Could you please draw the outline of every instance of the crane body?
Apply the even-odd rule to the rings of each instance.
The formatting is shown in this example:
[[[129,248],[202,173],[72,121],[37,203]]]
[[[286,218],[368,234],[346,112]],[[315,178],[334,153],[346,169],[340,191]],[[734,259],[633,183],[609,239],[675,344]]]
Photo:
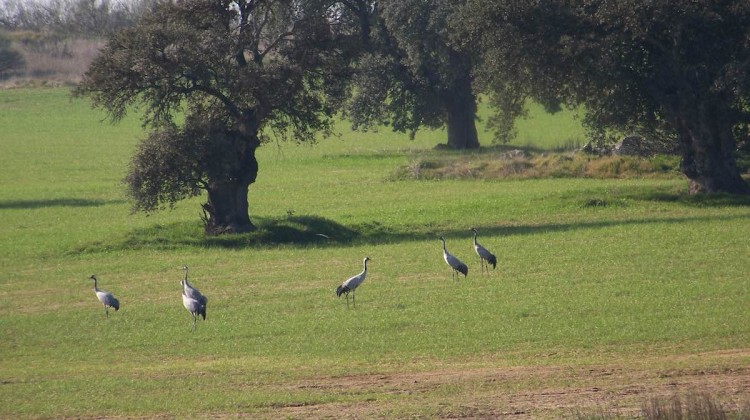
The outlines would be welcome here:
[[[497,260],[496,256],[476,241],[478,232],[475,228],[471,228],[474,234],[474,238],[473,242],[474,248],[477,254],[480,259],[480,269],[483,274],[485,267],[489,275],[489,265],[492,265],[494,271],[495,267],[496,269]]]
[[[97,297],[100,302],[104,305],[106,317],[108,318],[108,308],[112,307],[116,311],[118,311],[120,306],[119,300],[115,298],[112,294],[104,290],[99,289],[97,286],[97,277],[94,275],[92,275],[88,278],[94,281],[94,290]]]
[[[468,274],[468,266],[447,251],[445,239],[441,235],[440,239],[443,244],[443,256],[445,261],[452,269],[452,274],[454,279],[458,279],[458,273],[464,274],[465,278]]]
[[[348,279],[338,286],[336,290],[336,294],[339,299],[342,294],[346,295],[347,303],[347,308],[349,305],[348,300],[349,294],[351,291],[353,304],[356,308],[355,295],[355,291],[357,287],[363,283],[366,278],[367,272],[367,262],[371,260],[368,256],[363,259],[363,271],[357,275],[354,276]]]

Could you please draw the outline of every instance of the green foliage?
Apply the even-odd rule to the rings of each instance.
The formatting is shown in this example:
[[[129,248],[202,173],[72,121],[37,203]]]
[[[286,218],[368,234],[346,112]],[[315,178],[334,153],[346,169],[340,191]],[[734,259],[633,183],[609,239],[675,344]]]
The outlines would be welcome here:
[[[176,201],[197,195],[200,189],[208,192],[208,200],[203,206],[207,232],[220,233],[248,231],[254,228],[248,217],[247,189],[257,178],[258,167],[255,151],[270,133],[282,138],[290,136],[299,142],[313,142],[318,134],[330,133],[331,118],[343,94],[348,63],[335,47],[335,41],[325,18],[326,8],[318,2],[272,1],[221,2],[202,0],[181,3],[159,2],[141,18],[136,26],[113,34],[73,94],[90,96],[94,104],[105,109],[114,121],[123,118],[133,105],[142,105],[144,124],[153,131],[134,157],[130,172],[126,179],[135,209],[149,211],[174,205]]]
[[[658,142],[679,142],[683,160],[681,168],[691,182],[691,191],[749,193],[750,187],[740,178],[733,156],[738,140],[743,139],[750,120],[747,104],[750,93],[750,49],[747,43],[750,25],[750,5],[731,2],[650,0],[574,2],[563,0],[521,3],[513,1],[498,0],[489,2],[475,1],[456,17],[457,40],[482,46],[484,67],[480,74],[485,87],[493,93],[492,102],[508,112],[516,112],[519,105],[511,99],[529,95],[544,104],[585,105],[585,122],[594,137],[605,137],[614,132],[636,133]]]
[[[361,128],[366,129],[379,125],[387,125],[397,132],[409,133],[412,138],[420,128],[433,128],[448,127],[448,144],[456,149],[477,148],[479,144],[474,126],[476,113],[476,95],[471,85],[471,75],[475,53],[469,49],[463,49],[450,41],[447,23],[448,16],[461,6],[463,2],[435,1],[411,1],[379,1],[370,19],[376,23],[378,30],[372,34],[371,48],[363,52],[357,64],[357,71],[353,79],[354,93],[347,107],[347,115],[355,129]]]

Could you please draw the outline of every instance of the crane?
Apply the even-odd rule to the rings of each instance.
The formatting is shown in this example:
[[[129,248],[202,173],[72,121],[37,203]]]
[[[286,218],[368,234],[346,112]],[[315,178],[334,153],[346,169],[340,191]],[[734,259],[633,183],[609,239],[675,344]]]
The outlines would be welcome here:
[[[185,278],[179,282],[182,286],[182,297],[183,305],[193,317],[193,324],[192,328],[195,332],[197,317],[201,316],[205,321],[206,317],[207,298],[188,282],[188,266],[183,266],[183,270],[185,271]]]
[[[473,244],[476,252],[480,259],[480,270],[483,275],[485,264],[489,275],[489,267],[490,263],[493,267],[493,271],[496,268],[497,260],[496,256],[494,255],[480,244],[477,241],[477,237],[478,231],[472,226],[471,230],[474,234],[474,240]]]
[[[110,293],[106,291],[102,290],[97,287],[97,280],[96,276],[92,274],[89,278],[94,281],[94,290],[97,297],[99,301],[103,304],[105,309],[105,313],[108,319],[108,308],[111,307],[116,311],[118,311],[120,306],[119,301]]]
[[[184,279],[181,283],[183,287],[183,293],[189,297],[197,301],[206,308],[207,304],[207,298],[196,288],[189,284],[188,279],[188,272],[189,268],[185,265],[183,268],[185,275]]]
[[[448,252],[446,248],[446,243],[444,238],[440,235],[440,239],[443,243],[443,255],[444,259],[450,267],[451,265],[453,278],[456,279],[459,272],[463,274],[466,277],[468,273],[468,269],[467,265],[462,262],[457,258]]]
[[[336,292],[337,297],[339,297],[345,293],[347,301],[347,307],[349,307],[348,298],[349,293],[352,292],[352,301],[354,306],[356,307],[355,296],[355,291],[358,286],[365,280],[367,272],[367,262],[371,260],[367,255],[363,260],[363,265],[364,267],[362,272],[344,281],[341,285],[337,287]]]
[[[200,314],[205,321],[206,315],[206,307],[196,300],[188,296],[183,289],[182,296],[183,306],[188,310],[193,317],[193,321],[192,330],[195,331],[197,318]]]

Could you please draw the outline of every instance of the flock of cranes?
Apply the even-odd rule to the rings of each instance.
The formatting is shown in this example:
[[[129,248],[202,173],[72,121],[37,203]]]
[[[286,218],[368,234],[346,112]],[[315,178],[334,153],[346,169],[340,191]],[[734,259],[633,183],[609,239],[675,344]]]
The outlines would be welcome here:
[[[192,316],[193,320],[192,329],[195,330],[197,319],[200,315],[204,321],[206,317],[207,297],[188,282],[188,266],[181,267],[185,273],[184,279],[180,281],[182,288],[182,299],[183,305]],[[111,306],[116,312],[120,306],[119,301],[109,292],[98,288],[96,275],[91,275],[90,279],[94,281],[94,291],[98,299],[104,306],[106,316],[108,319],[108,310]]]
[[[192,328],[193,332],[196,327],[196,323],[199,316],[206,320],[207,297],[188,282],[188,266],[183,266],[184,279],[180,281],[182,288],[182,299],[183,305],[193,318]],[[349,308],[349,294],[352,294],[352,305],[356,308],[355,293],[356,289],[365,281],[367,274],[367,263],[372,260],[366,255],[363,260],[363,271],[348,279],[336,288],[335,292],[338,298],[344,294]],[[480,269],[483,275],[485,268],[489,274],[489,265],[496,269],[497,257],[477,242],[477,231],[473,226],[470,230],[474,233],[473,243],[474,249],[480,260]],[[468,266],[452,254],[447,251],[445,238],[440,236],[443,246],[443,257],[445,261],[452,269],[452,277],[457,280],[459,273],[468,276]],[[115,311],[119,310],[120,302],[110,293],[98,288],[96,276],[91,274],[90,278],[94,283],[94,291],[98,299],[104,306],[106,317],[108,318],[108,309],[112,307]]]

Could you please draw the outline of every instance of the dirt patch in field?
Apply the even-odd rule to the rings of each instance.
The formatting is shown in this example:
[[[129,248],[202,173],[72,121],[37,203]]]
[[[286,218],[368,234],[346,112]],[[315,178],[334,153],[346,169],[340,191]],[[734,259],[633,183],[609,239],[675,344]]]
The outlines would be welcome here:
[[[570,418],[603,415],[637,416],[646,402],[654,398],[670,399],[701,395],[708,396],[726,411],[750,413],[750,349],[737,350],[667,357],[642,359],[637,362],[588,367],[543,366],[430,371],[426,372],[310,378],[292,385],[290,391],[308,390],[350,397],[352,402],[277,407],[273,409],[274,416],[293,418],[437,417],[442,418]]]

